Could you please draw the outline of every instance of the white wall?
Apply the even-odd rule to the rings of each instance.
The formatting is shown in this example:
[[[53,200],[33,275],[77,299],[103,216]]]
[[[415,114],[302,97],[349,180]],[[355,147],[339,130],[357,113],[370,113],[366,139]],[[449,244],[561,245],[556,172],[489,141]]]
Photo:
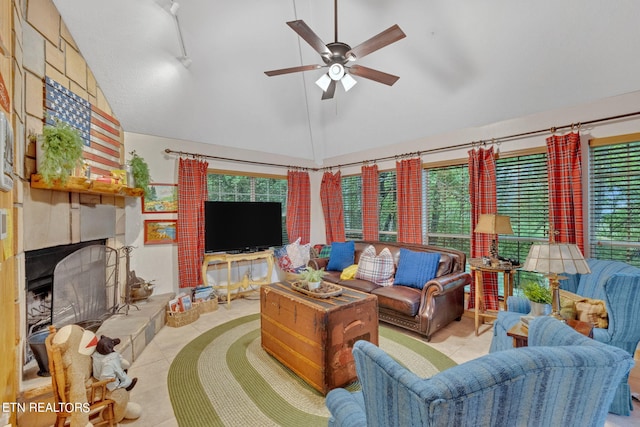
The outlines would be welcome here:
[[[249,160],[258,162],[315,168],[315,164],[310,161],[252,151],[132,133],[125,133],[126,159],[131,157],[129,153],[134,150],[148,162],[152,183],[177,183],[178,175],[178,162],[179,156],[165,153],[165,149],[228,158]],[[142,214],[141,199],[128,198],[126,209],[126,221],[125,244],[135,246],[131,259],[131,267],[137,275],[147,280],[153,280],[155,285],[154,293],[178,292],[177,245],[144,245],[143,220],[158,219],[177,219],[177,214]],[[286,176],[287,168],[253,165],[209,159],[205,159],[209,164],[209,169],[218,169],[242,171]],[[324,241],[324,224],[321,207],[318,200],[312,200],[312,226],[311,242]],[[321,173],[310,172],[312,194],[319,194]],[[227,277],[225,272],[210,271],[209,278],[219,284],[223,283]],[[254,277],[259,277],[259,271],[265,271],[263,267],[253,264]],[[245,274],[242,269],[238,275]],[[234,277],[238,274],[234,270]]]
[[[480,140],[489,140],[509,135],[577,123],[634,112],[640,110],[640,91],[566,109],[550,111],[475,128],[463,129],[446,134],[325,160],[326,167],[419,151],[437,147],[458,145]],[[177,169],[178,157],[164,153],[166,149],[230,158],[311,168],[317,168],[316,164],[304,159],[289,158],[258,152],[131,133],[125,133],[125,142],[128,152],[134,150],[146,160],[150,167],[152,183],[177,183]],[[126,243],[136,247],[132,255],[132,267],[138,275],[157,284],[155,293],[178,292],[177,245],[143,245],[143,219],[176,219],[174,214],[141,214],[141,199],[130,199],[126,208]],[[640,132],[640,117],[580,127],[582,142],[586,145],[591,138],[602,137]],[[282,175],[286,175],[286,168],[260,166],[208,159],[210,168]],[[311,243],[323,243],[325,239],[324,222],[319,197],[312,197],[311,214]],[[503,152],[545,146],[549,133],[501,143],[499,148]],[[455,159],[466,159],[468,148],[422,155],[423,163]],[[311,195],[319,195],[322,171],[310,171]],[[343,176],[357,173],[361,170],[359,165],[340,168]],[[394,161],[377,162],[381,170],[394,168]],[[224,280],[217,271],[209,276],[216,281]]]

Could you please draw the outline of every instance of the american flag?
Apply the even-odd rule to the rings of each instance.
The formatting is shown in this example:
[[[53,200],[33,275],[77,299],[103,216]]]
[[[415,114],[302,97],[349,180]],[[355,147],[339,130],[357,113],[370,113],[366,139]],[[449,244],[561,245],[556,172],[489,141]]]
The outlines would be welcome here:
[[[118,120],[94,106],[84,99],[50,78],[45,77],[45,106],[47,113],[46,124],[55,124],[55,118],[67,123],[78,130],[85,145],[83,157],[85,161],[89,166],[91,175],[102,175],[109,176],[112,169],[120,169],[121,128]]]

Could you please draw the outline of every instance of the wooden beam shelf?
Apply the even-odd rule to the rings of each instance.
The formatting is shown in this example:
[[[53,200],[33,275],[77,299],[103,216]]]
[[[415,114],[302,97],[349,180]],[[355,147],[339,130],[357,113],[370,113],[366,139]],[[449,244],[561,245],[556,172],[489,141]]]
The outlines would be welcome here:
[[[33,174],[31,177],[31,188],[46,189],[96,195],[111,195],[127,197],[142,197],[144,193],[143,188],[134,188],[125,186],[121,184],[113,184],[89,179],[82,177],[69,177],[67,181],[64,185],[57,181],[50,185],[47,185],[39,174]]]

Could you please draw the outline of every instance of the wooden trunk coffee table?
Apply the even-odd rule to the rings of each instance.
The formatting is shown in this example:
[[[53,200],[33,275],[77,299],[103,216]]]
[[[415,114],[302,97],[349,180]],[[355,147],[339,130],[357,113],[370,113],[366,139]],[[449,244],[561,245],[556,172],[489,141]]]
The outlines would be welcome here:
[[[507,331],[507,335],[513,337],[513,344],[515,348],[524,347],[528,346],[528,328],[524,327],[521,321],[519,322]],[[571,319],[566,321],[567,325],[571,326],[575,330],[588,337],[593,339],[593,325],[587,322]]]
[[[356,380],[355,364],[352,353],[353,344],[358,340],[365,340],[378,345],[378,309],[376,296],[343,288],[341,295],[328,298],[318,298],[306,295],[292,288],[288,283],[274,283],[260,288],[261,326],[261,339],[263,349],[294,372],[306,382],[324,395],[331,389],[345,386]]]

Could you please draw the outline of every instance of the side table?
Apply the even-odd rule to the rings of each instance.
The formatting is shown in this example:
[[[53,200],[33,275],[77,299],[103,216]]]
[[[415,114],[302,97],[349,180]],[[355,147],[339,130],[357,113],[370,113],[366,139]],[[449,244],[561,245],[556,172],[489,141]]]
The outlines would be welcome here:
[[[475,296],[474,303],[475,335],[478,336],[480,322],[484,323],[485,318],[497,319],[496,314],[487,312],[484,307],[484,292],[483,287],[482,272],[489,272],[502,273],[504,280],[504,295],[505,303],[508,296],[513,296],[513,277],[515,272],[521,265],[496,266],[484,265],[482,258],[472,258],[468,260],[471,270],[475,278]]]
[[[528,344],[528,328],[524,327],[521,321],[520,321],[507,331],[507,335],[513,337],[513,345],[515,348],[526,347]],[[578,332],[590,338],[593,338],[593,330],[594,326],[590,323],[572,319],[566,320],[566,323]]]
[[[274,265],[273,250],[265,250],[257,252],[232,254],[226,253],[204,254],[202,269],[202,278],[204,286],[208,286],[207,270],[210,264],[226,264],[227,272],[227,285],[214,285],[214,289],[219,289],[226,290],[227,308],[231,307],[232,291],[237,291],[237,295],[240,296],[247,292],[252,292],[253,290],[246,291],[250,285],[256,285],[260,286],[270,284]],[[267,264],[267,272],[265,277],[257,280],[250,279],[247,274],[239,282],[232,282],[232,265],[239,262],[248,261],[261,260],[263,258]]]

